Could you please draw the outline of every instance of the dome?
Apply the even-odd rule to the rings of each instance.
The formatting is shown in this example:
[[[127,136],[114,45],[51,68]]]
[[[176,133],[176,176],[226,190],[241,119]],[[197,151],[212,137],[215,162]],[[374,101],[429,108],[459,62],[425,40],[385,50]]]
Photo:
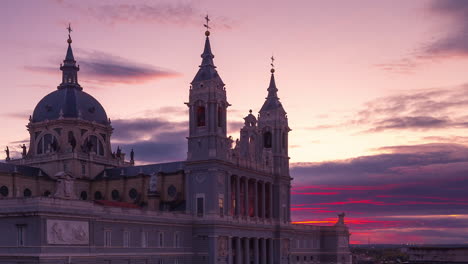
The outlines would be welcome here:
[[[34,110],[32,118],[32,122],[41,122],[47,120],[56,120],[63,116],[63,118],[77,118],[79,117],[84,120],[90,121],[94,121],[101,124],[108,124],[107,114],[102,106],[95,98],[79,89],[71,87],[64,87],[53,92],[44,97],[37,105]]]

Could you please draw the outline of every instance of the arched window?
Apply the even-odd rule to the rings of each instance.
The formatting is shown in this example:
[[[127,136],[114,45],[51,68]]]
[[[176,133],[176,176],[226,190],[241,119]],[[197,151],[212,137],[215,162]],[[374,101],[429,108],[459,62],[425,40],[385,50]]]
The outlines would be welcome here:
[[[97,155],[104,156],[104,146],[102,142],[97,136],[93,135],[89,136],[88,136],[84,142],[82,148],[84,152],[89,153],[96,153]]]
[[[58,142],[56,138],[51,134],[45,134],[39,141],[38,145],[37,146],[37,154],[41,154],[48,153],[56,152],[58,148]]]
[[[31,197],[32,193],[30,189],[26,188],[25,190],[24,188],[23,195],[25,197]]]
[[[265,132],[263,136],[264,142],[264,147],[267,148],[271,148],[272,146],[272,133],[270,131],[266,131],[268,132]]]
[[[9,190],[7,186],[3,186],[1,187],[0,188],[0,192],[1,196],[6,197],[8,196],[9,192]]]
[[[119,192],[118,190],[114,190],[111,192],[111,196],[113,200],[119,200],[120,196]]]
[[[205,126],[206,124],[205,111],[206,113],[205,108],[204,106],[198,106],[197,111],[197,126]]]
[[[94,194],[94,199],[97,200],[102,200],[103,198],[102,193],[100,191],[96,191]]]
[[[80,199],[83,200],[87,200],[88,196],[87,192],[86,191],[82,191],[80,194]]]
[[[223,117],[223,110],[221,106],[218,106],[217,117],[218,117],[217,119],[218,127],[222,127]]]

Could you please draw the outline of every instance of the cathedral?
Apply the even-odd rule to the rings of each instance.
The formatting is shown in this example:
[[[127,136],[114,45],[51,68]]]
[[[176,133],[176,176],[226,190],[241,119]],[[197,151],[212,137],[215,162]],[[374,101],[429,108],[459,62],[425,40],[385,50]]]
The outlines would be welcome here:
[[[118,148],[114,153],[111,146],[112,124],[101,104],[83,89],[78,80],[79,67],[74,57],[70,34],[65,58],[60,67],[62,79],[57,88],[38,102],[27,125],[30,136],[29,146],[23,145],[22,158],[10,158],[8,147],[6,161],[0,164],[0,264],[178,264],[201,263],[218,264],[352,263],[349,248],[349,231],[344,222],[344,214],[340,214],[334,226],[312,226],[291,224],[291,179],[289,171],[288,136],[290,129],[286,112],[279,99],[273,67],[266,98],[257,116],[250,112],[245,118],[239,139],[234,142],[227,134],[227,110],[229,106],[225,85],[216,68],[210,42],[210,32],[206,31],[201,63],[189,89],[188,110],[189,128],[187,157],[182,161],[144,165],[135,165],[133,149],[128,155]]]

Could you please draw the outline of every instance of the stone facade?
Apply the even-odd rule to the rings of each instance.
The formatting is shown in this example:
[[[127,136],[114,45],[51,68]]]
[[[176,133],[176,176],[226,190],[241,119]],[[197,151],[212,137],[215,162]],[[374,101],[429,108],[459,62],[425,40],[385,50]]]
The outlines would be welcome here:
[[[227,109],[230,105],[227,100],[226,88],[214,65],[209,36],[207,31],[202,63],[189,89],[189,127],[187,160],[178,162],[134,166],[133,151],[128,162],[119,148],[115,153],[111,153],[111,137],[113,129],[103,107],[78,84],[78,71],[69,40],[67,54],[62,67],[63,77],[58,89],[40,100],[29,121],[30,146],[21,159],[8,159],[6,163],[0,163],[0,233],[0,263],[54,263],[132,264],[193,263],[265,264],[300,263],[351,263],[349,248],[349,232],[341,215],[335,226],[305,226],[291,224],[290,205],[291,177],[289,173],[288,138],[289,128],[287,115],[278,97],[273,68],[266,98],[257,118],[251,112],[244,118],[245,124],[240,133],[240,139],[234,142],[227,134]]]

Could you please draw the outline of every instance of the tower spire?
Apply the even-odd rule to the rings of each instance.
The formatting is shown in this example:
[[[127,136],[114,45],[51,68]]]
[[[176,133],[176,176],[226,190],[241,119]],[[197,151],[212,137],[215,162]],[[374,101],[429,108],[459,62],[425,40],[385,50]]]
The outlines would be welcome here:
[[[77,66],[74,57],[71,45],[72,42],[71,33],[73,31],[70,23],[67,28],[68,34],[68,38],[67,40],[68,46],[65,58],[63,62],[60,66],[60,70],[62,71],[62,83],[57,88],[60,89],[69,87],[76,88],[82,90],[81,86],[78,84],[78,80],[77,73],[79,70],[79,66]]]
[[[274,61],[275,59],[273,55],[271,58],[271,67],[272,67],[270,71],[271,72],[271,76],[269,86],[267,90],[268,92],[268,97],[266,98],[278,98],[277,93],[278,90],[276,86],[274,75],[275,71]]]

